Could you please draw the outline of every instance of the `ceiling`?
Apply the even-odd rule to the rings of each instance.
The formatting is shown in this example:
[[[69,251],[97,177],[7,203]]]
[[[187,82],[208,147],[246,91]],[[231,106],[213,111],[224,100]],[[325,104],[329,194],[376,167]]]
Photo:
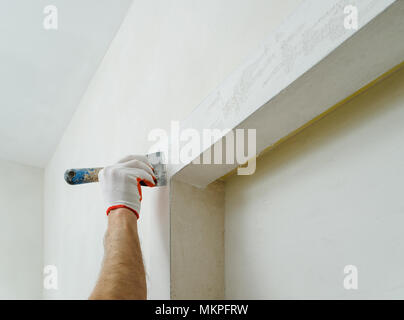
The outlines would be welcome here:
[[[0,0],[0,158],[43,168],[52,155],[80,100],[126,14],[132,0]],[[58,11],[58,30],[45,30],[43,26],[44,18],[49,14],[44,14],[44,8],[50,4],[55,5]]]

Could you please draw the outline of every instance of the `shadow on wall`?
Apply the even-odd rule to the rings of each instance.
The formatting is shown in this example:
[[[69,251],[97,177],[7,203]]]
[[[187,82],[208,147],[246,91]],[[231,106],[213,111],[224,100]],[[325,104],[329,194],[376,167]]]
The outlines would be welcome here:
[[[250,176],[245,176],[245,179],[254,179],[254,181],[260,181],[260,170],[269,170],[275,172],[289,166],[298,160],[321,151],[323,147],[332,141],[336,142],[347,135],[352,135],[359,130],[369,122],[376,121],[382,113],[392,112],[396,109],[404,106],[396,101],[404,101],[404,68],[401,68],[388,77],[354,98],[313,124],[272,149],[257,159],[257,174]],[[372,138],[374,143],[382,143],[386,138],[385,132],[383,136],[375,135]],[[340,153],[344,152],[343,145],[341,145]],[[272,158],[268,161],[268,157]]]

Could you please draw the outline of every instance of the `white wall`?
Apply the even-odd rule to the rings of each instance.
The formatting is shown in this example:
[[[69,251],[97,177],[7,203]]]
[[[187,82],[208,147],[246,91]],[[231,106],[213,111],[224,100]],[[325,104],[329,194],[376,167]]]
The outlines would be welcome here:
[[[259,159],[256,173],[251,176],[234,176],[226,182],[225,197],[225,281],[227,298],[254,298],[258,299],[289,298],[404,298],[404,213],[403,192],[404,170],[404,69],[389,78],[337,110]],[[344,265],[355,264],[359,272],[359,291],[343,289]]]
[[[0,31],[0,38],[7,41],[0,41],[0,60],[3,61],[0,74],[0,107],[1,130],[0,139],[1,158],[37,167],[44,167],[54,151],[84,92],[122,21],[132,0],[37,0],[33,1],[19,0],[11,1],[0,1],[0,20],[2,24]],[[44,10],[49,5],[56,6],[59,18],[57,30],[47,30],[43,28],[43,23],[50,15],[48,11],[45,15]]]
[[[0,227],[0,299],[42,299],[42,272],[43,252],[42,248],[43,216],[43,169],[22,165],[12,162],[0,160],[0,201],[1,209],[0,216],[1,220]]]
[[[197,1],[135,0],[121,28],[87,90],[55,153],[46,168],[45,177],[45,264],[56,264],[59,272],[59,291],[45,291],[44,298],[87,298],[97,277],[103,253],[102,240],[106,225],[105,211],[97,184],[69,187],[63,180],[63,170],[72,167],[106,165],[127,154],[146,152],[151,144],[146,138],[150,130],[157,127],[169,128],[170,120],[180,120],[187,116],[196,105],[253,51],[280,21],[298,4],[301,0],[275,1],[213,0]],[[140,223],[141,238],[148,275],[150,298],[169,298],[169,244],[168,189],[150,190],[145,191]]]

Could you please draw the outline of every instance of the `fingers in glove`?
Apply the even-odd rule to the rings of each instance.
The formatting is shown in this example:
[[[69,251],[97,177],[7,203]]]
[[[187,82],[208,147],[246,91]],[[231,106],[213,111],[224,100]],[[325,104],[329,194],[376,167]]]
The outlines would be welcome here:
[[[138,184],[141,181],[143,181],[147,186],[152,187],[156,185],[157,181],[154,176],[155,175],[152,175],[147,171],[143,169],[135,168],[128,168],[128,174],[131,178],[136,180]]]
[[[117,162],[117,164],[121,164],[125,166],[126,166],[126,163],[136,160],[141,161],[141,162],[146,164],[149,168],[150,167],[153,172],[154,172],[155,171],[153,167],[146,156],[140,155],[128,155]],[[153,173],[151,174],[154,175]]]
[[[138,160],[143,162],[147,164],[151,167],[151,165],[147,157],[143,155],[129,155],[119,160],[117,163],[124,163],[133,160]]]
[[[146,172],[144,170],[138,169],[131,169],[139,171],[132,174],[129,174],[130,179],[133,179],[133,181],[137,186],[138,191],[139,195],[139,201],[142,201],[142,197],[141,182],[144,182],[147,186],[152,187],[156,185],[156,182],[154,182],[152,176],[151,176]]]
[[[143,161],[146,157],[142,155],[128,155],[123,158],[122,158],[118,161],[117,162],[117,163],[121,163],[128,162],[128,161],[137,159]]]
[[[123,165],[128,168],[134,168],[141,169],[145,171],[150,174],[153,178],[157,178],[155,176],[154,170],[150,165],[139,160],[135,159],[136,160],[132,160],[125,163]]]

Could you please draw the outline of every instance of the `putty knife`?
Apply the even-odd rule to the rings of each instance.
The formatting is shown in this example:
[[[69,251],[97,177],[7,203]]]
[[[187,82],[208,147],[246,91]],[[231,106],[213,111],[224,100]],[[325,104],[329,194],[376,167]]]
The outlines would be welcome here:
[[[98,182],[98,175],[99,171],[103,169],[102,167],[97,167],[95,168],[88,168],[70,169],[66,170],[64,174],[64,178],[67,183],[71,185],[75,185],[96,182]],[[165,186],[167,183],[167,177],[166,166],[164,162],[164,157],[163,152],[154,152],[156,153],[147,154],[146,156],[153,167],[155,175],[157,179],[156,186]],[[146,185],[143,182],[139,183],[144,186]]]

